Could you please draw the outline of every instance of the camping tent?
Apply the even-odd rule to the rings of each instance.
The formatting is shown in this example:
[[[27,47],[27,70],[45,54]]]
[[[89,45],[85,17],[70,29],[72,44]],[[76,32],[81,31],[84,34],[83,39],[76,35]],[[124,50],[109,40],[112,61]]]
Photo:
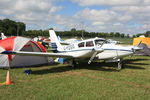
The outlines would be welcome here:
[[[150,38],[146,37],[137,37],[139,38],[134,38],[133,42],[133,46],[134,44],[135,46],[139,44],[139,47],[142,47],[143,49],[139,51],[138,51],[134,54],[139,55],[145,55],[150,56]],[[138,43],[142,42],[141,43],[141,44]]]
[[[22,51],[39,52],[46,52],[46,49],[40,44],[36,42],[30,40],[30,39],[22,37],[9,37],[11,38],[7,38],[3,40],[0,40],[0,52],[5,51]],[[0,54],[0,68],[9,67],[20,67],[31,66],[36,65],[47,64],[48,62],[48,58],[46,57],[29,56],[12,55],[6,55]]]

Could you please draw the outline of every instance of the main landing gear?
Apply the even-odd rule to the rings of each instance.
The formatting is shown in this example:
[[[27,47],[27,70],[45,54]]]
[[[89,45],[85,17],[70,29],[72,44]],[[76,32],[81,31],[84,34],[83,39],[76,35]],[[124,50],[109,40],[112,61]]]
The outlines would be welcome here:
[[[74,59],[70,61],[70,64],[72,68],[75,68],[77,65],[77,61],[76,63]]]
[[[118,59],[118,70],[121,70],[123,67],[123,63],[122,59]]]
[[[112,62],[117,63],[117,67],[119,71],[120,70],[123,68],[123,59],[119,59],[121,58],[117,59],[110,60],[104,61],[107,63],[111,62],[112,64]]]

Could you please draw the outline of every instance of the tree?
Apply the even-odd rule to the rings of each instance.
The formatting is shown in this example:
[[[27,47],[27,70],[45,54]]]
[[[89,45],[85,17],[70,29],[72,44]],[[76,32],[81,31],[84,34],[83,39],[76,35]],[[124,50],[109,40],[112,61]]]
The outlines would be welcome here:
[[[115,35],[115,37],[120,37],[120,33],[118,32],[116,32]]]
[[[26,25],[25,24],[21,22],[17,22],[17,35],[22,35],[26,28]]]
[[[72,27],[71,32],[76,32],[76,30],[77,29],[73,28]]]
[[[137,35],[133,35],[132,38],[135,38],[136,36]]]
[[[128,33],[126,37],[129,38],[130,38],[129,34]]]
[[[22,34],[25,30],[26,28],[24,23],[20,22],[16,22],[12,20],[8,19],[2,19],[4,20],[0,20],[0,32],[2,32],[6,34],[7,35],[17,35],[18,32],[20,35],[22,35]]]
[[[125,37],[125,34],[122,33],[121,35],[120,33],[120,37],[123,38]]]
[[[145,34],[146,37],[150,37],[150,31],[147,31]]]
[[[114,37],[114,32],[110,32],[109,36],[110,34],[110,37]]]

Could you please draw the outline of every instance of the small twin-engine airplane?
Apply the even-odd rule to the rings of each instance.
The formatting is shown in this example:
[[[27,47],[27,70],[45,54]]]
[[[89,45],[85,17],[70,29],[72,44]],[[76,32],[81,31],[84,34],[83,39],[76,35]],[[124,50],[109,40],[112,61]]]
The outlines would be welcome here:
[[[55,57],[68,58],[70,62],[72,67],[75,67],[77,63],[76,62],[80,61],[82,59],[87,60],[89,65],[93,60],[93,59],[108,60],[117,60],[118,62],[118,68],[121,69],[121,59],[122,57],[130,55],[134,53],[135,51],[140,50],[140,48],[136,46],[126,46],[116,45],[108,44],[105,39],[100,38],[96,38],[90,39],[85,40],[73,43],[69,45],[63,46],[60,43],[60,42],[57,37],[54,30],[49,30],[50,35],[51,39],[51,46],[54,53],[49,53],[35,52],[17,51],[5,51],[1,52],[1,54],[5,54],[20,55],[24,55],[41,56],[46,56]]]

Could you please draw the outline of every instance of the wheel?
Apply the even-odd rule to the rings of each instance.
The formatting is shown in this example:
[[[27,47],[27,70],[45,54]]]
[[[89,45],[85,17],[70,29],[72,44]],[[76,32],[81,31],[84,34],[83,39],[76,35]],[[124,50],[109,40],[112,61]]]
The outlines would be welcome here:
[[[70,60],[70,64],[72,68],[75,68],[77,64],[76,63],[73,59],[71,62]]]
[[[122,64],[120,60],[118,63],[118,70],[122,69]]]
[[[75,68],[76,66],[77,65],[75,61],[73,59],[72,64],[72,68]]]

